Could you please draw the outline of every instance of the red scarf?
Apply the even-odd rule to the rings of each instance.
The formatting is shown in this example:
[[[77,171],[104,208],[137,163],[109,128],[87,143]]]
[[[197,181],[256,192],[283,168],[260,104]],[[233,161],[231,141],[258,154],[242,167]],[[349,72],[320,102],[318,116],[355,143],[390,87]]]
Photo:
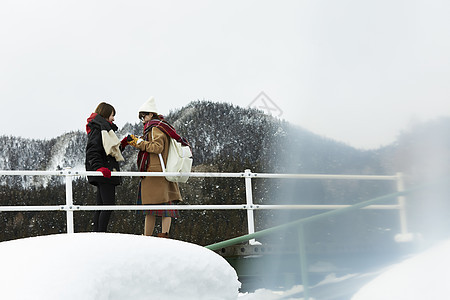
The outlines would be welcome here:
[[[99,115],[96,113],[92,113],[88,119],[87,118],[86,130],[87,134],[89,134],[91,130],[91,126],[94,125],[98,125],[100,129],[100,130],[104,130],[108,131],[112,129],[115,131],[119,130],[118,129],[116,125],[114,123],[110,122],[103,117]]]
[[[174,139],[178,142],[185,146],[190,146],[186,139],[177,134],[173,126],[164,119],[162,115],[157,116],[160,119],[153,119],[146,123],[144,125],[143,139],[146,141],[152,141],[150,134],[153,127],[155,127],[166,133],[169,137]],[[148,167],[149,159],[149,152],[143,151],[139,151],[137,161],[137,165],[140,172],[146,172]]]

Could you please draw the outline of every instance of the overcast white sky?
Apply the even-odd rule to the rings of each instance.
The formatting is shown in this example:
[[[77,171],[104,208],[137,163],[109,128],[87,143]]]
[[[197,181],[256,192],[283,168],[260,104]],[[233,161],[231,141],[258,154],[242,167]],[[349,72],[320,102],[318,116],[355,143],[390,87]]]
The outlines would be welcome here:
[[[449,114],[450,72],[450,2],[445,0],[387,0],[367,1],[361,0],[233,1],[69,0],[0,0],[0,99],[1,103],[0,134],[37,138],[53,138],[65,132],[84,128],[86,119],[100,101],[108,101],[117,109],[116,122],[119,127],[128,122],[137,122],[137,108],[151,95],[155,96],[161,113],[180,108],[195,100],[226,102],[246,107],[263,91],[282,111],[281,118],[319,134],[362,148],[374,148],[392,142],[403,128],[415,120],[426,120]]]

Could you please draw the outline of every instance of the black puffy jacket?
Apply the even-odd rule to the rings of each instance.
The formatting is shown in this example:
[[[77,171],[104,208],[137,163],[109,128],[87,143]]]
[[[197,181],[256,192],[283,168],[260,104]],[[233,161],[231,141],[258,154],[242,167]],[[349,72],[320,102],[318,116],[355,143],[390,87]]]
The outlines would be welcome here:
[[[107,168],[112,171],[120,171],[119,164],[113,156],[107,155],[104,149],[102,139],[102,135],[101,131],[104,130],[108,131],[110,130],[117,131],[117,126],[113,123],[108,122],[105,118],[97,114],[92,114],[87,121],[86,129],[88,134],[88,139],[86,147],[86,155],[85,166],[87,171],[95,171],[100,168],[103,167]],[[98,183],[106,183],[114,185],[119,185],[121,182],[121,178],[116,176],[109,178],[101,176],[88,176],[88,182],[94,185],[98,185]]]

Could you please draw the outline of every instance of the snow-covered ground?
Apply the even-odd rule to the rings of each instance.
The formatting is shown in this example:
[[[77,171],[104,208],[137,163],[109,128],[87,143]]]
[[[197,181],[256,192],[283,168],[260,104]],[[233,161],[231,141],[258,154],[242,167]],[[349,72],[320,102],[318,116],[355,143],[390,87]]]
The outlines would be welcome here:
[[[62,234],[22,239],[0,243],[0,299],[68,300],[153,299],[237,299],[240,285],[236,272],[223,258],[212,251],[200,246],[170,239],[121,234],[101,233],[79,233],[75,234]]]
[[[439,244],[421,253],[408,258],[401,262],[384,268],[373,273],[363,274],[351,274],[337,278],[330,275],[321,282],[312,288],[311,294],[317,294],[317,287],[339,283],[348,280],[352,291],[364,277],[372,278],[351,296],[351,300],[420,300],[424,299],[431,300],[439,300],[450,299],[450,284],[447,282],[450,277],[450,240]],[[246,295],[242,300],[273,300],[278,299],[303,300],[302,294],[303,286],[295,286],[288,291],[278,292],[263,289],[255,291],[254,293]],[[332,299],[328,294],[326,299]],[[321,300],[320,295],[319,297],[314,300]],[[325,288],[330,290],[331,286]]]
[[[22,239],[0,243],[0,299],[26,299],[65,300],[162,299],[166,300],[177,299],[228,299],[249,300],[302,299],[303,286],[295,286],[286,291],[275,291],[260,289],[252,293],[238,293],[240,285],[236,272],[221,256],[203,247],[185,242],[168,239],[121,234],[103,233],[79,233],[75,234],[62,234]],[[450,285],[446,282],[450,275],[450,240],[420,254],[388,268],[353,295],[352,300],[365,300],[394,299],[398,300],[431,299],[448,299],[450,295]],[[363,275],[352,274],[340,278],[328,277],[316,286],[343,281]]]
[[[385,271],[369,283],[362,287],[352,298],[352,300],[377,300],[382,299],[411,300],[422,299],[433,300],[450,299],[450,286],[449,282],[450,274],[450,241],[446,241],[422,253],[390,267]]]

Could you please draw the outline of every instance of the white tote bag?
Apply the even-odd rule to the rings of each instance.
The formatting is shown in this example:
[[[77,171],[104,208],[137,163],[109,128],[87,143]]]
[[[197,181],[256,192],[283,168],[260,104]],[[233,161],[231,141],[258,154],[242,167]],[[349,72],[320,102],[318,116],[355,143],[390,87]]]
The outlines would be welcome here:
[[[167,160],[167,165],[165,166],[161,153],[159,156],[163,172],[191,173],[191,170],[193,161],[192,154],[191,150],[189,146],[184,146],[173,138],[169,137],[169,148]],[[164,176],[168,181],[175,182],[187,182],[189,176]]]

